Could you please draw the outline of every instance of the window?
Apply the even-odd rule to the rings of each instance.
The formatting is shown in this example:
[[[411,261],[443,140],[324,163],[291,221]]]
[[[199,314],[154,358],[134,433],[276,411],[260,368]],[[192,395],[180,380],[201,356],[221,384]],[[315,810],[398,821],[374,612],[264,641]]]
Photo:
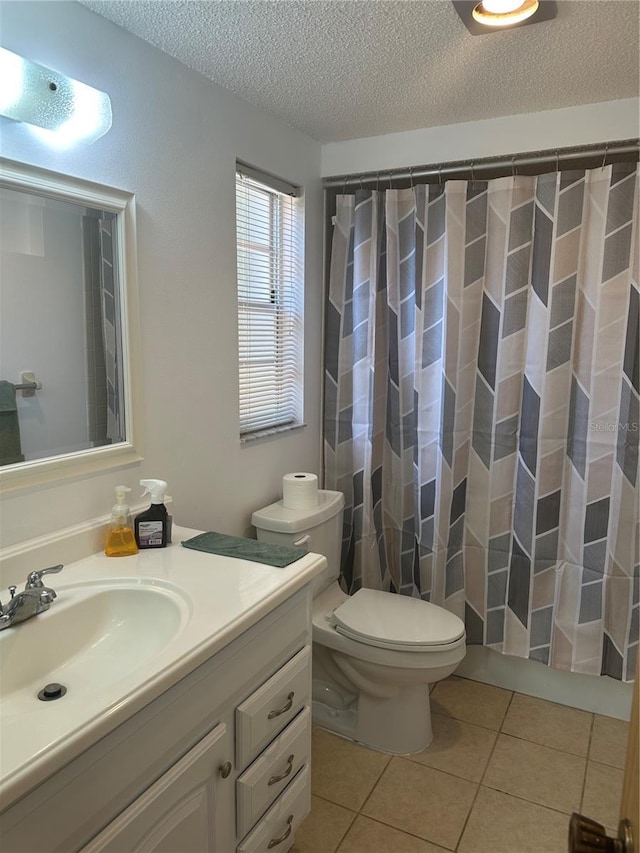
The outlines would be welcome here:
[[[271,432],[294,427],[302,424],[303,374],[303,208],[298,188],[239,164],[236,173],[237,283],[238,297],[240,421],[240,437],[246,440]]]

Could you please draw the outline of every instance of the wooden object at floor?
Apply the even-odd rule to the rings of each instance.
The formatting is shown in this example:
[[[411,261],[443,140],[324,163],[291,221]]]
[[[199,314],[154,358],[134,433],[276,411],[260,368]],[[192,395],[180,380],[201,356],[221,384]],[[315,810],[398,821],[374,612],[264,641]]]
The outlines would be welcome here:
[[[639,709],[640,701],[640,681],[639,677],[640,657],[637,662],[635,678],[632,712],[629,732],[620,816],[621,821],[625,819],[630,821],[635,848],[634,853],[640,853],[640,733],[640,713]]]

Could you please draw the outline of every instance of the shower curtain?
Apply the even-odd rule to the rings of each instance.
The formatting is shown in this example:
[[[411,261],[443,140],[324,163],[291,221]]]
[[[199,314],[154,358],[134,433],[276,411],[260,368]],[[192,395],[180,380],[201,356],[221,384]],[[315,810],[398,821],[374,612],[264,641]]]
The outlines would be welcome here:
[[[99,270],[104,358],[106,378],[106,413],[107,417],[106,436],[112,444],[126,440],[123,415],[124,411],[124,389],[121,376],[122,368],[122,349],[120,319],[121,315],[120,296],[114,265],[114,250],[116,218],[115,214],[103,212],[99,220]]]
[[[468,642],[573,671],[633,679],[638,643],[639,591],[638,166],[626,163],[588,171],[561,171],[535,177],[513,176],[482,182],[455,182],[382,192],[363,190],[337,197],[325,329],[325,488],[343,491],[346,499],[342,572],[346,589],[379,588],[434,601],[465,619]]]

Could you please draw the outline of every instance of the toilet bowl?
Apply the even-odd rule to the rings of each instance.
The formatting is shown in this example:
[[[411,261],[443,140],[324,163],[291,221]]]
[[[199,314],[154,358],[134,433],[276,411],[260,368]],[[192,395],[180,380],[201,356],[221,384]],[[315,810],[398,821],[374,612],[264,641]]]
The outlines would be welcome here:
[[[413,753],[422,751],[431,743],[432,733],[429,700],[429,685],[453,673],[465,655],[465,634],[463,622],[443,609],[417,599],[369,590],[360,590],[350,599],[335,581],[313,600],[313,651],[314,715],[316,723],[379,750],[395,753]],[[357,624],[361,606],[364,619],[370,618],[374,609],[378,626],[367,626],[367,637],[339,625],[340,611],[347,602],[353,605],[353,624]],[[318,690],[318,684],[328,684],[342,692],[336,704],[334,694]],[[404,611],[403,627],[395,623],[400,611]],[[434,621],[442,622],[437,630],[429,624]],[[410,642],[406,642],[407,634],[415,634]]]
[[[314,580],[312,622],[313,719],[315,724],[381,751],[403,754],[420,752],[428,746],[432,738],[429,698],[429,685],[453,673],[465,655],[465,630],[463,622],[445,609],[420,599],[363,588],[350,597],[339,587],[338,580],[344,498],[340,492],[318,491],[318,506],[310,510],[288,510],[280,501],[252,515],[259,540],[306,547],[327,557],[327,570]]]

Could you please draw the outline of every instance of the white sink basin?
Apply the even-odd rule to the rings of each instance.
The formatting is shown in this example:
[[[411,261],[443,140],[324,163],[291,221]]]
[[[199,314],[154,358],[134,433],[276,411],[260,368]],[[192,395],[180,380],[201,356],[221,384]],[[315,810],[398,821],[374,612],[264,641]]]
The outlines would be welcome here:
[[[26,704],[38,703],[37,694],[47,683],[58,682],[67,687],[69,699],[78,692],[104,688],[121,680],[152,660],[178,635],[188,619],[189,608],[185,599],[175,588],[149,584],[133,584],[127,580],[120,582],[91,583],[57,587],[58,597],[47,611],[0,632],[0,660],[2,676],[2,716],[27,711]]]
[[[50,580],[58,595],[47,611],[0,632],[0,797],[5,805],[14,802],[197,669],[290,596],[325,565],[324,559],[312,554],[282,569],[183,548],[178,542],[200,532],[174,526],[174,543],[165,549],[153,549],[116,561],[100,552],[66,564],[63,572]],[[13,566],[8,556],[4,567],[0,550],[0,571],[4,569],[0,597],[6,601],[6,583],[22,583],[30,567],[22,552]],[[57,539],[45,554],[39,545],[36,566],[62,562]],[[37,694],[50,683],[62,683],[67,693],[51,701],[40,701]]]

